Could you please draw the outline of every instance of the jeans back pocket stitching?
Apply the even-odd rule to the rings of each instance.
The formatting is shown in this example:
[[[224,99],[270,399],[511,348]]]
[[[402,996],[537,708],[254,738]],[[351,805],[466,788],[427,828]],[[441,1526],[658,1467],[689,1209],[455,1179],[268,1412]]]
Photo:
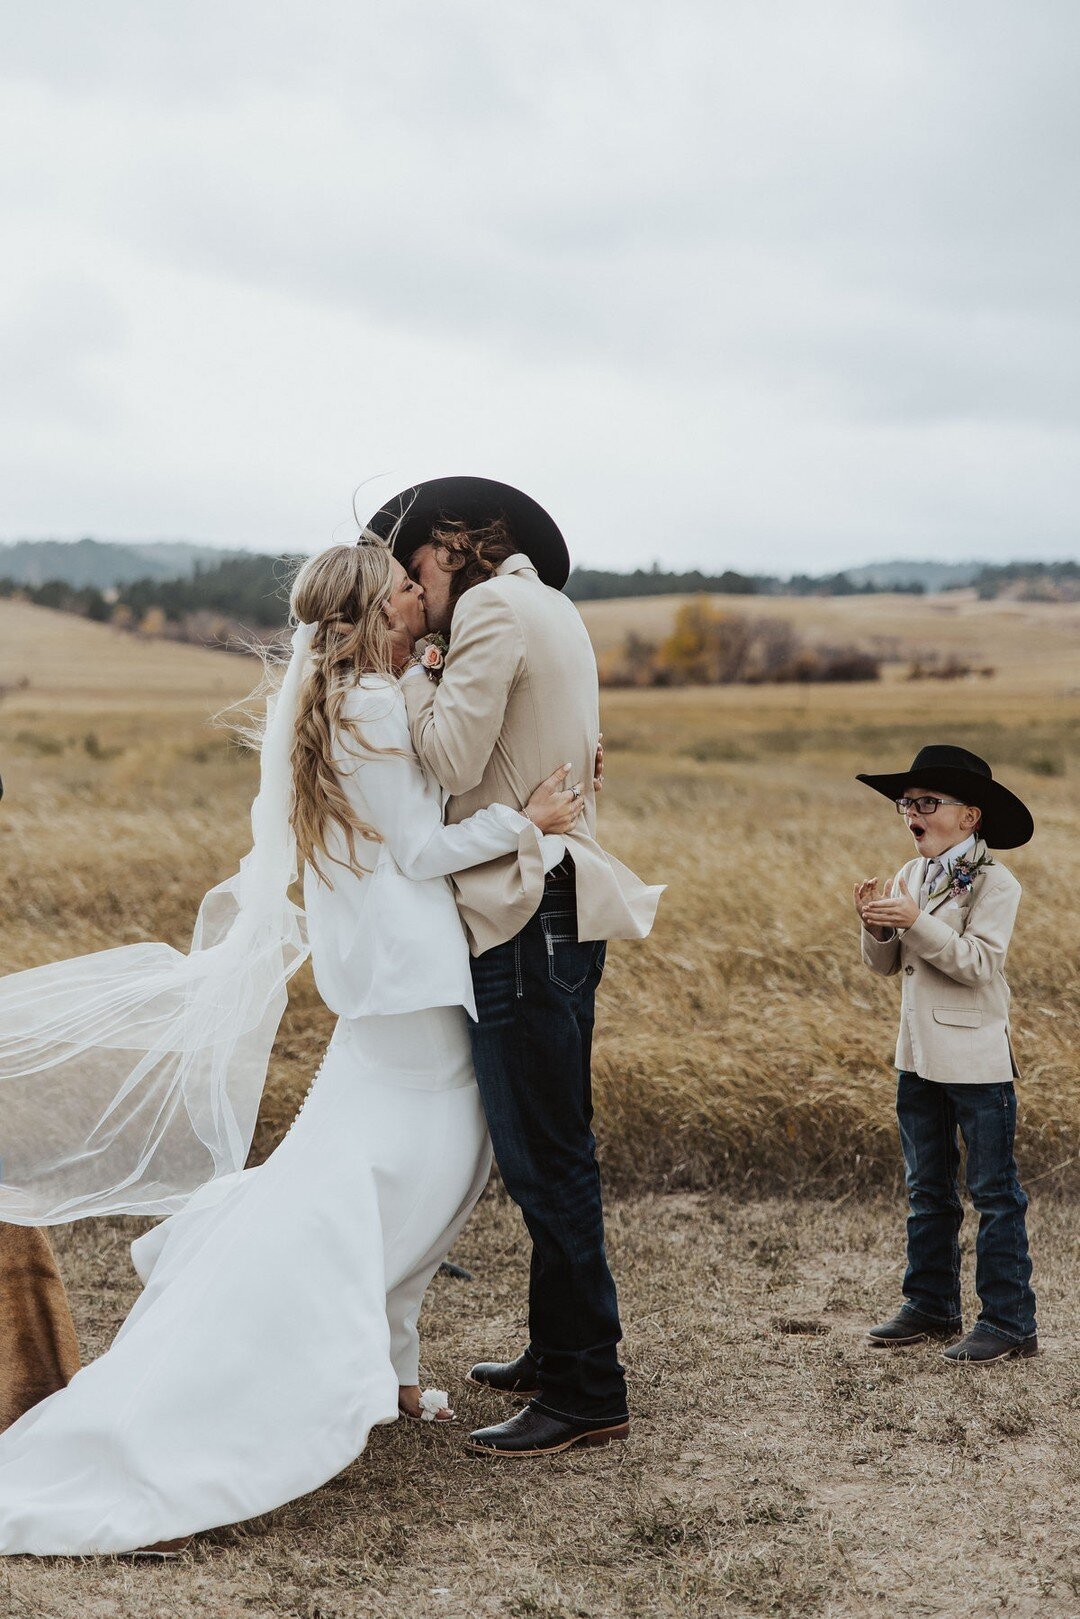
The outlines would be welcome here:
[[[574,983],[570,983],[559,977],[555,969],[555,952],[554,947],[556,943],[571,943],[576,945],[578,941],[573,938],[554,938],[550,936],[546,936],[549,973],[550,980],[566,992],[572,994],[579,991],[588,978],[591,966],[587,968],[584,974]]]

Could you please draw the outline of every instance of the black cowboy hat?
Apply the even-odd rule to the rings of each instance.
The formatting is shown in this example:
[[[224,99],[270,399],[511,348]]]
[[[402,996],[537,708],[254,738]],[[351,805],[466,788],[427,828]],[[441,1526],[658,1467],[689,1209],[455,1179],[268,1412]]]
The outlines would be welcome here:
[[[431,530],[440,522],[457,519],[472,527],[484,525],[502,516],[516,545],[531,559],[543,583],[561,591],[570,574],[570,559],[564,536],[548,513],[533,498],[507,484],[481,477],[455,476],[426,481],[403,491],[385,503],[366,524],[367,529],[386,541],[393,537],[393,554],[406,568],[414,552],[431,538]]]
[[[895,802],[910,784],[942,790],[983,812],[979,833],[990,847],[1007,849],[1021,846],[1030,840],[1034,831],[1033,817],[1021,800],[993,778],[991,768],[983,759],[961,747],[941,744],[922,747],[907,771],[878,775],[860,774],[855,778]]]

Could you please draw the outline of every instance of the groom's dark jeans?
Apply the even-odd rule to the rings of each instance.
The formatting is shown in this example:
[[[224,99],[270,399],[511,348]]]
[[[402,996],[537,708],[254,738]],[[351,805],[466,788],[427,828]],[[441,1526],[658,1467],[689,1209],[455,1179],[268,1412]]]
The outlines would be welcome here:
[[[549,876],[540,909],[517,937],[474,958],[472,965],[479,1022],[470,1024],[476,1073],[499,1169],[510,1196],[520,1207],[533,1242],[529,1306],[530,1351],[539,1366],[539,1396],[531,1404],[550,1415],[602,1424],[626,1420],[625,1376],[616,1353],[621,1334],[615,1287],[605,1253],[601,1188],[592,1131],[591,1056],[595,995],[603,970],[605,944],[577,940],[576,889],[571,861]]]
[[[905,1313],[959,1328],[961,1317],[959,1230],[964,1215],[957,1188],[959,1157],[957,1131],[962,1135],[967,1151],[966,1183],[980,1218],[976,1246],[976,1289],[982,1305],[978,1325],[1009,1341],[1019,1341],[1036,1333],[1036,1300],[1030,1284],[1031,1272],[1025,1217],[1028,1201],[1019,1181],[1013,1153],[1016,1113],[1014,1085],[933,1083],[907,1071],[898,1077],[897,1110],[909,1198],[907,1271],[904,1279]]]

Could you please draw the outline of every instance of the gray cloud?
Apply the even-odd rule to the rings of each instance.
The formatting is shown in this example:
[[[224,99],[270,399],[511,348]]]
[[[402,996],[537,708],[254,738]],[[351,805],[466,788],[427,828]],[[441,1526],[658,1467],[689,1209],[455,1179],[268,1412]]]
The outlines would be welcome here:
[[[1022,9],[1001,0],[799,6],[792,0],[678,0],[661,11],[638,0],[527,8],[476,0],[394,6],[195,4],[161,11],[106,1],[29,13],[5,65],[9,134],[0,182],[24,301],[44,258],[52,276],[75,254],[115,301],[124,350],[107,367],[118,420],[141,406],[156,365],[188,408],[185,422],[156,399],[143,441],[130,427],[116,447],[149,460],[111,500],[87,472],[88,521],[105,505],[109,532],[130,530],[182,475],[190,531],[249,542],[304,527],[315,487],[335,510],[370,466],[363,450],[350,468],[340,413],[351,417],[353,442],[400,459],[461,457],[542,478],[579,522],[591,555],[784,565],[812,544],[822,563],[943,546],[1000,554],[1073,549],[1077,498],[1080,102],[1073,92],[1080,17],[1062,0]],[[30,433],[88,363],[72,330],[70,376],[55,352],[20,403]],[[294,470],[244,496],[270,422],[283,442],[291,409],[297,422]],[[34,495],[23,470],[18,507],[0,515],[0,528],[57,529],[55,487]],[[211,389],[235,439],[231,475],[195,419],[201,390]],[[325,446],[309,445],[302,422],[334,411]],[[81,440],[71,420],[69,495],[78,500]],[[24,324],[17,371],[33,368],[36,326]],[[87,333],[108,329],[88,306],[74,324]],[[85,430],[99,442],[107,411]]]

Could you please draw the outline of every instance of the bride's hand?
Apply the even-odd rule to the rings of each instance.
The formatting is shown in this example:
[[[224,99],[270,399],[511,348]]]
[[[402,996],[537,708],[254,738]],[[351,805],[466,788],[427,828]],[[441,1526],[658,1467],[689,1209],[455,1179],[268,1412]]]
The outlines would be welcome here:
[[[564,785],[572,769],[571,763],[558,767],[535,791],[522,812],[545,834],[565,835],[573,831],[584,807],[584,798],[580,784],[565,790]]]

